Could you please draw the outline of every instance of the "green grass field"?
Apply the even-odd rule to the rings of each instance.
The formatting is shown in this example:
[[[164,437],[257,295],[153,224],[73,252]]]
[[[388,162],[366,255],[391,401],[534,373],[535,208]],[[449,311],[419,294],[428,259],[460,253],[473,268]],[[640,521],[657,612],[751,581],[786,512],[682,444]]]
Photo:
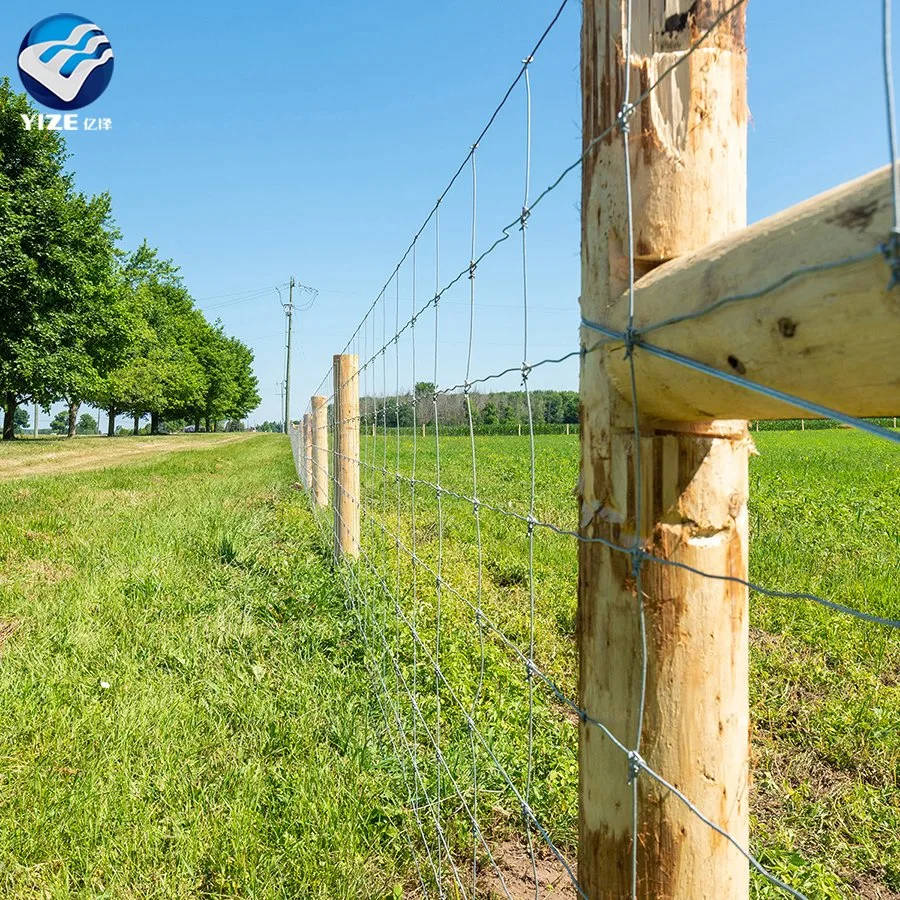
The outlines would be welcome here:
[[[290,487],[294,479],[286,437],[194,438],[193,449],[170,452],[165,442],[122,465],[81,439],[54,447],[55,453],[81,455],[81,466],[104,464],[111,468],[0,481],[0,620],[6,624],[0,667],[0,895],[6,898],[390,897],[394,883],[403,883],[409,866],[398,827],[401,812],[390,790],[366,684],[355,661],[355,639],[312,534],[302,496]],[[3,458],[47,451],[25,443],[1,450]],[[111,442],[117,455],[135,449],[131,438]]]
[[[771,870],[815,898],[900,898],[900,636],[803,601],[771,599],[754,593],[751,599],[751,692],[754,761],[753,848]],[[476,450],[483,556],[480,587],[475,516],[468,498],[474,495],[469,439],[444,437],[440,443],[441,512],[445,538],[440,543],[435,490],[420,484],[416,501],[416,554],[420,561],[416,598],[411,598],[412,507],[409,486],[389,473],[413,474],[413,439],[364,435],[363,563],[387,583],[423,638],[415,659],[408,626],[398,625],[390,601],[379,608],[377,589],[367,605],[401,660],[407,683],[423,684],[419,704],[432,731],[436,725],[436,701],[423,648],[435,648],[436,591],[433,584],[440,557],[442,575],[440,661],[454,690],[441,686],[442,738],[458,766],[458,781],[467,797],[472,795],[471,757],[465,712],[491,737],[498,756],[524,794],[529,693],[523,665],[496,631],[527,654],[530,592],[527,523],[500,513],[528,514],[530,470],[527,437],[479,437]],[[816,593],[865,611],[898,618],[900,573],[900,455],[896,448],[855,432],[754,433],[760,454],[751,460],[751,580],[769,588]],[[538,527],[534,542],[535,659],[569,697],[577,698],[575,637],[576,540]],[[575,718],[544,689],[535,689],[534,779],[530,803],[557,842],[573,856],[577,830]],[[537,436],[536,444],[536,518],[564,529],[576,529],[574,494],[577,471],[577,437]],[[491,760],[476,746],[476,762],[491,811],[482,826],[502,839],[521,826],[516,796],[492,770]],[[431,437],[416,442],[415,475],[424,482],[437,482],[436,446]],[[472,606],[478,596],[491,627],[483,629],[488,678],[480,682],[482,638]],[[758,877],[753,882],[755,897],[780,895]],[[437,790],[434,764],[422,767],[431,794]],[[420,741],[420,758],[428,760],[427,742]],[[407,732],[415,720],[407,700]],[[401,681],[396,708],[406,701]],[[390,667],[384,681],[392,689]]]
[[[474,801],[471,740],[463,716],[469,712],[516,783],[525,777],[529,690],[524,668],[494,631],[478,628],[470,605],[480,596],[472,504],[444,494],[440,531],[434,492],[419,490],[414,538],[409,487],[377,471],[397,466],[396,439],[363,439],[366,509],[361,577],[370,590],[350,608],[329,567],[329,548],[297,490],[286,439],[277,436],[156,438],[0,445],[0,831],[0,895],[18,898],[413,897],[414,871],[404,831],[411,819],[401,763],[393,758],[379,703],[395,707],[422,761],[429,747],[406,702],[401,678],[415,691],[425,722],[435,725],[441,700],[441,749],[465,799]],[[900,638],[809,603],[752,596],[753,848],[774,871],[813,898],[900,898]],[[853,432],[754,433],[761,455],[752,461],[751,578],[769,587],[815,592],[865,610],[898,616],[900,457],[895,449]],[[480,598],[485,617],[517,647],[528,649],[530,585],[526,526],[489,508],[528,511],[527,439],[484,436],[477,446],[483,558]],[[575,540],[538,528],[534,548],[535,658],[567,694],[575,697]],[[532,807],[566,851],[574,849],[577,816],[574,718],[536,686]],[[577,437],[538,436],[536,516],[564,528],[574,528]],[[479,818],[494,847],[507,848],[521,830],[521,816],[508,788],[477,749]],[[466,437],[441,439],[441,485],[464,496],[472,495],[471,456]],[[472,840],[446,776],[442,776],[442,817],[460,866],[471,866]],[[423,642],[416,646],[383,590],[364,576],[368,566],[382,573]],[[416,476],[436,480],[434,440],[417,441]],[[436,652],[452,689],[436,693],[426,654]],[[371,647],[380,631],[402,662],[397,672]],[[435,645],[436,591],[429,571],[441,567],[441,647]],[[400,471],[412,472],[412,438],[401,438]],[[420,773],[431,796],[439,788],[433,759]],[[421,559],[412,591],[412,566],[394,534]],[[755,897],[779,896],[755,879]]]

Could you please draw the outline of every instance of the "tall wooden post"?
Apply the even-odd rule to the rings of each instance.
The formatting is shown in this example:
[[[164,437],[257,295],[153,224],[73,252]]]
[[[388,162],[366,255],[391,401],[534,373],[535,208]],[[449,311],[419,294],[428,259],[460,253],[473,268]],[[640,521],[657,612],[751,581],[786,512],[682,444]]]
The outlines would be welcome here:
[[[307,490],[312,494],[314,490],[315,478],[315,474],[313,466],[314,415],[311,412],[304,417],[305,428],[304,428],[307,480]]]
[[[603,722],[627,747],[636,748],[642,672],[641,603],[645,614],[647,651],[646,703],[639,752],[648,765],[675,785],[707,815],[745,845],[748,839],[748,654],[747,591],[743,586],[644,561],[641,572],[642,597],[638,597],[630,555],[582,542],[579,563],[580,700],[589,715]],[[581,468],[579,497],[582,534],[633,546],[639,517],[642,546],[650,553],[709,573],[747,578],[747,510],[749,438],[746,421],[682,423],[640,418],[640,478],[636,478],[637,450],[629,381],[613,382],[602,350],[583,354],[581,377]],[[637,106],[629,122],[636,278],[669,259],[700,247],[745,224],[746,70],[743,6]],[[641,900],[745,900],[748,895],[748,864],[728,843],[643,772],[638,776],[637,897]],[[631,895],[632,801],[628,759],[597,727],[583,723],[580,734],[580,824],[579,879],[591,900],[621,900]],[[582,174],[582,315],[600,323],[628,285],[627,203],[622,130],[618,127],[587,154]],[[624,102],[626,0],[584,0],[582,67],[585,146],[616,121]],[[651,0],[633,6],[630,99],[634,100],[691,46],[728,5],[728,0]],[[589,348],[601,335],[583,327],[582,343]]]
[[[303,419],[299,422],[298,441],[298,452],[300,460],[301,480],[303,487],[308,490],[310,483],[310,475],[308,465],[307,441],[308,437],[308,415],[304,414]]]
[[[314,395],[311,399],[312,417],[312,457],[311,461],[312,479],[312,494],[315,505],[321,507],[328,506],[328,479],[329,475],[328,456],[327,397]]]
[[[357,558],[359,553],[360,513],[360,434],[358,356],[349,354],[333,356],[334,409],[335,426],[334,441],[334,471],[335,475],[334,496],[334,552],[336,562],[343,557]]]

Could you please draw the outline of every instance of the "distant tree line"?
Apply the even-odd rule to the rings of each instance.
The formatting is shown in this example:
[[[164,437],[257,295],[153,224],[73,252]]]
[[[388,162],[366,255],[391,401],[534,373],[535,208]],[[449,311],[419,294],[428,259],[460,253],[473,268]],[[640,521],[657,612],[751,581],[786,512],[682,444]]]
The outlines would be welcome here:
[[[109,194],[90,197],[76,191],[72,175],[63,170],[67,155],[61,132],[25,129],[21,115],[35,115],[25,95],[12,91],[8,78],[0,81],[0,403],[3,409],[3,440],[11,440],[22,427],[21,405],[35,403],[46,410],[57,401],[66,403],[65,433],[72,437],[79,429],[79,409],[84,402],[109,411],[108,435],[115,435],[117,415],[133,416],[136,433],[141,418],[150,415],[150,432],[156,434],[165,420],[182,419],[214,430],[219,421],[241,419],[260,403],[251,350],[240,341],[225,334],[220,323],[210,323],[196,307],[175,266],[146,243],[130,254],[118,249],[120,234],[113,220]]]
[[[399,397],[362,397],[360,401],[360,414],[363,427],[379,426],[404,427],[433,424],[435,410],[435,385],[429,382],[419,382],[414,391],[406,392]],[[481,392],[470,392],[473,424],[477,426],[494,426],[527,424],[529,420],[525,391]],[[535,425],[556,425],[577,424],[579,420],[579,394],[575,391],[534,390],[530,392],[532,420]],[[440,426],[468,426],[468,409],[464,392],[437,394],[437,411]]]

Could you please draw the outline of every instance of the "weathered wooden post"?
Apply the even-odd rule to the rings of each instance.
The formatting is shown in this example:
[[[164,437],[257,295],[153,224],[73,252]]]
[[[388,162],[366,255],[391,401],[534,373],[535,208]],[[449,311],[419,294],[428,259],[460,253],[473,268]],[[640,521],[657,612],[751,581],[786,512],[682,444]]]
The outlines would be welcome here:
[[[581,543],[579,567],[580,686],[582,707],[632,749],[637,745],[642,672],[641,603],[645,612],[647,651],[646,703],[640,747],[642,758],[741,843],[748,841],[748,655],[747,590],[743,586],[644,561],[641,568],[642,597],[637,596],[631,556],[594,543]],[[747,578],[747,510],[749,438],[746,421],[682,422],[640,418],[640,479],[635,477],[636,445],[629,383],[611,379],[611,351],[588,352],[582,356],[580,515],[583,535],[633,547],[639,519],[642,547],[656,555],[709,573]],[[746,68],[743,10],[737,10],[636,108],[629,120],[636,278],[669,259],[703,246],[745,224]],[[584,0],[582,47],[584,146],[616,122],[626,100],[633,100],[682,55],[729,5],[727,0],[654,0],[634,5],[630,60],[624,60],[626,0]],[[729,844],[644,773],[638,776],[637,896],[643,900],[742,900],[748,896],[748,864]],[[632,799],[628,758],[594,726],[582,723],[580,734],[580,824],[579,879],[590,900],[621,900],[631,895]],[[626,177],[621,127],[616,127],[584,159],[582,203],[582,314],[602,324],[628,284]],[[590,348],[602,335],[583,327],[582,344]],[[631,98],[624,97],[624,65],[631,65]],[[672,382],[682,373],[672,365]]]
[[[305,445],[306,459],[307,481],[307,488],[312,496],[315,489],[315,475],[313,455],[314,427],[314,414],[310,413],[305,416]]]
[[[311,399],[312,417],[312,458],[311,463],[313,479],[312,495],[315,506],[324,507],[328,505],[328,481],[329,477],[328,452],[327,397],[314,395]]]
[[[335,475],[334,494],[334,548],[335,562],[344,557],[356,558],[359,554],[360,510],[360,437],[358,357],[352,354],[334,355],[333,362],[334,405],[335,428],[334,439],[334,471]]]
[[[302,419],[298,426],[298,452],[300,459],[301,477],[301,481],[305,489],[309,490],[310,482],[310,475],[308,465],[307,440],[308,436],[308,417],[305,413]]]

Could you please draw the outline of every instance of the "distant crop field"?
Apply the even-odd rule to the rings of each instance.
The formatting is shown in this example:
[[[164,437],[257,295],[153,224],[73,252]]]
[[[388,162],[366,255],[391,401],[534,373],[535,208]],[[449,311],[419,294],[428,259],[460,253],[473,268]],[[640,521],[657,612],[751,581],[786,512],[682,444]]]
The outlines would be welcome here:
[[[513,646],[528,655],[531,590],[527,532],[530,468],[528,437],[480,436],[476,442],[478,491],[473,486],[472,450],[468,437],[441,437],[438,457],[434,436],[397,435],[390,430],[362,436],[363,553],[402,599],[412,621],[400,622],[388,604],[374,609],[399,651],[408,683],[416,683],[424,716],[434,716],[433,654],[438,647],[441,668],[453,673],[453,698],[441,697],[442,734],[450,757],[459,760],[458,781],[464,793],[472,788],[465,760],[470,753],[464,710],[474,708],[477,725],[492,735],[502,762],[511,772],[524,773],[527,759],[529,685]],[[751,598],[751,702],[753,762],[753,849],[768,867],[811,896],[830,898],[900,897],[900,644],[897,634],[849,619],[805,600],[777,600],[754,592]],[[900,455],[895,448],[854,431],[754,432],[759,454],[751,461],[751,580],[770,589],[814,593],[884,617],[900,615]],[[576,621],[577,545],[573,538],[538,527],[534,543],[535,661],[571,697],[577,696]],[[533,810],[555,838],[573,850],[577,831],[577,721],[547,690],[535,690]],[[536,435],[535,518],[563,530],[577,530],[575,492],[578,467],[577,436]],[[517,807],[494,800],[490,815],[482,812],[499,842],[519,828]],[[490,771],[479,774],[488,798],[505,794],[501,779]],[[440,598],[441,633],[435,634],[437,572],[445,585]],[[755,897],[777,896],[767,882],[755,880]],[[472,497],[479,497],[481,567]],[[488,626],[479,630],[472,607],[477,597]],[[414,599],[410,595],[413,550],[418,561]],[[394,477],[417,478],[414,510],[409,484]],[[421,647],[411,648],[410,627],[421,633]],[[438,480],[443,536],[438,527]],[[482,646],[489,676],[482,676]],[[519,513],[518,521],[497,511]]]

